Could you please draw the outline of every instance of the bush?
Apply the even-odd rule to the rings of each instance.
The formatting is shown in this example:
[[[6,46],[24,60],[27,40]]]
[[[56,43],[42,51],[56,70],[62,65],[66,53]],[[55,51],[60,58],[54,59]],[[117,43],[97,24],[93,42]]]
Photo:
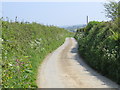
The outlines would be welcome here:
[[[89,22],[85,29],[85,31],[88,35],[88,33],[94,25],[100,24],[100,22],[96,21],[93,21]]]
[[[77,39],[79,43],[79,51],[82,57],[84,57],[85,61],[92,67],[98,71],[100,73],[101,73],[106,76],[112,80],[118,82],[116,83],[120,84],[120,56],[119,58],[120,53],[119,52],[120,48],[118,44],[119,40],[120,42],[118,27],[115,23],[111,22],[103,22],[98,24],[94,26],[92,26],[92,27],[89,31],[88,35],[84,35],[84,33],[83,32],[81,36],[81,32],[75,34],[77,34],[75,37],[78,38]],[[85,28],[85,29],[89,29],[87,28],[91,26],[90,25]],[[80,36],[78,37],[77,37],[76,36]]]

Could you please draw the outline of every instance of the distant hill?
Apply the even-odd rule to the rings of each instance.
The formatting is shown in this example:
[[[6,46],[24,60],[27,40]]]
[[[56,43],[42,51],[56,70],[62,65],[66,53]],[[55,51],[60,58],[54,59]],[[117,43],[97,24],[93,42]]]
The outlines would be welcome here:
[[[86,24],[80,24],[82,25],[78,25],[66,26],[60,26],[60,28],[62,28],[66,29],[71,32],[75,32],[77,29],[82,28],[86,26]]]

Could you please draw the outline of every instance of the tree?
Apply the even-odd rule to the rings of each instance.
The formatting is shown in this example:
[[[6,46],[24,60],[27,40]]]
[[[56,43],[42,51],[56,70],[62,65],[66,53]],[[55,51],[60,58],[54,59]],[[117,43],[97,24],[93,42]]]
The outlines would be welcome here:
[[[118,3],[113,1],[108,2],[110,3],[105,3],[104,5],[105,9],[106,17],[110,18],[114,21],[117,17],[118,19]]]
[[[120,0],[118,3],[118,25],[120,28]]]

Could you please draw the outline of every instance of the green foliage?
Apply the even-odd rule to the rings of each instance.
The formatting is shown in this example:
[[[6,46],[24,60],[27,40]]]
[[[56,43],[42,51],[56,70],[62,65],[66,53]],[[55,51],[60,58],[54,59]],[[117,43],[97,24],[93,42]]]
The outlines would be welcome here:
[[[119,30],[118,26],[115,23],[111,22],[103,22],[94,26],[90,29],[89,34],[86,35],[85,33],[79,31],[77,32],[75,37],[78,41],[79,45],[79,51],[81,55],[89,65],[95,69],[100,73],[101,73],[106,76],[115,81],[119,84],[120,84],[120,59],[119,55],[120,55],[119,49],[120,51],[119,43],[118,43],[120,40],[120,34],[118,30]]]
[[[87,35],[88,33],[92,27],[100,23],[101,22],[96,21],[92,21],[88,23],[88,26],[87,24],[85,31]]]
[[[34,23],[26,23],[12,22],[2,21],[2,60],[3,60],[2,67],[3,71],[2,72],[2,84],[3,88],[33,88],[37,87],[35,81],[36,83],[37,71],[38,67],[43,60],[47,54],[51,52],[61,45],[64,41],[64,39],[68,36],[72,34],[63,29],[53,26],[45,26],[40,24]]]
[[[2,73],[1,75],[2,71],[2,65],[1,67],[2,63],[2,54],[1,49],[0,51],[0,85],[3,83],[2,82]],[[2,27],[2,23],[0,19],[0,49],[2,48],[2,39],[1,34],[2,32],[1,33],[2,29],[1,31]],[[1,89],[3,87],[0,86],[0,88]]]
[[[118,7],[118,3],[113,1],[108,2],[110,3],[106,3],[104,4],[106,15],[106,17],[111,18],[113,20],[115,20],[118,16],[118,9],[119,11]]]
[[[120,2],[119,0],[118,7],[118,25],[120,29]]]

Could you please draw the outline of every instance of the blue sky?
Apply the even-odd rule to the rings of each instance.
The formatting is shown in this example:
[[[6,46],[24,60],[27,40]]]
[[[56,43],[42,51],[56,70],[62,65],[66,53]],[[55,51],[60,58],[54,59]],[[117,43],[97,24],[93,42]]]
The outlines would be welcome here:
[[[19,19],[19,21],[39,22],[38,23],[50,25],[55,25],[59,26],[70,25],[82,24],[86,24],[86,18],[87,14],[89,17],[89,21],[97,20],[98,21],[104,21],[109,20],[105,17],[105,13],[101,13],[104,12],[104,7],[102,2],[3,2],[3,13],[3,17],[8,17],[13,20],[17,15]]]

